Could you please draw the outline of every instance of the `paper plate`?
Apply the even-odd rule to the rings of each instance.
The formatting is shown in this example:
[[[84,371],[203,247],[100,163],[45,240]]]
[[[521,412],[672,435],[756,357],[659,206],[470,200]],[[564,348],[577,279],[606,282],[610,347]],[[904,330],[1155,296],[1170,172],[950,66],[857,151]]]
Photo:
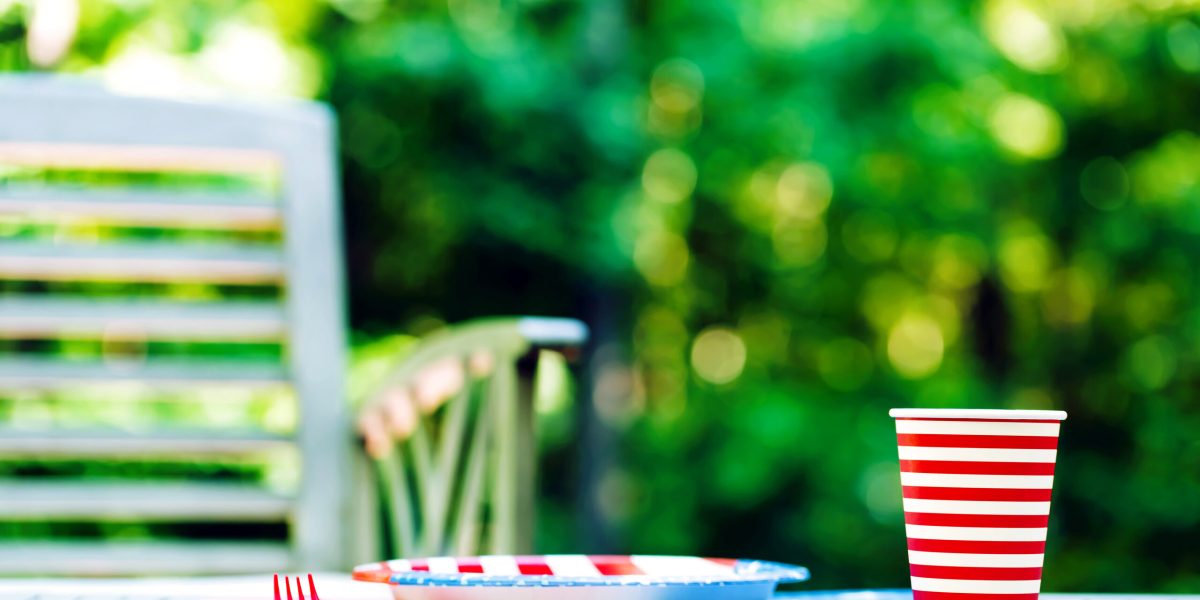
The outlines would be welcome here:
[[[809,573],[804,567],[752,560],[719,559],[683,556],[622,556],[545,555],[541,556],[514,556],[446,557],[390,561],[359,566],[353,572],[354,579],[392,584],[396,598],[406,600],[506,600],[510,599],[567,600],[764,600],[770,597],[778,583],[793,583],[808,580]]]

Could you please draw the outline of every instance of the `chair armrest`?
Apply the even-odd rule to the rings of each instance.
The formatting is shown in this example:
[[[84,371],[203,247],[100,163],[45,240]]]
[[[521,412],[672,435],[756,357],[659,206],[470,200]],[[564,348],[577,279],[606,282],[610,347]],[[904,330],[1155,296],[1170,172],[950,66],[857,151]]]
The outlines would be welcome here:
[[[585,324],[575,319],[563,318],[531,317],[519,317],[517,323],[518,330],[522,336],[534,346],[565,347],[582,346],[588,340],[589,332]]]

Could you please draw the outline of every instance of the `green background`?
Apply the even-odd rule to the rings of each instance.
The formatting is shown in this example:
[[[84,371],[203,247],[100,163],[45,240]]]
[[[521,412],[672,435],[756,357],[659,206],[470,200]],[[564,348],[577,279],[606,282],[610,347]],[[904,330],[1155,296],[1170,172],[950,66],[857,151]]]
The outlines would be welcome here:
[[[1200,312],[1195,261],[1200,231],[1200,35],[1195,2],[1170,0],[950,1],[782,0],[542,0],[171,2],[83,0],[78,40],[58,70],[101,77],[120,90],[182,94],[215,89],[242,95],[303,95],[331,103],[340,120],[351,321],[359,341],[489,314],[535,313],[575,316],[591,324],[598,340],[587,368],[601,444],[580,449],[566,429],[545,443],[548,478],[540,549],[751,556],[809,565],[817,587],[903,587],[907,576],[890,406],[1066,409],[1044,586],[1047,591],[1200,591]],[[24,3],[0,1],[0,69],[26,71]],[[586,478],[574,467],[578,451],[595,454]],[[600,518],[582,529],[574,524],[580,511]]]

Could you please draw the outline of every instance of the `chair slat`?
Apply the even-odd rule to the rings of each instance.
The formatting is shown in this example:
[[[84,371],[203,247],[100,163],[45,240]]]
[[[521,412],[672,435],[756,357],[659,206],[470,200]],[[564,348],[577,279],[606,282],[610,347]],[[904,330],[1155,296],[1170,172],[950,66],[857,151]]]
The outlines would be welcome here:
[[[280,543],[246,542],[230,543],[125,541],[109,540],[92,542],[78,541],[40,542],[25,540],[15,540],[0,544],[0,575],[52,575],[101,576],[132,575],[148,573],[190,575],[249,573],[267,573],[286,569],[290,563],[290,553],[287,545]]]
[[[194,282],[259,284],[278,283],[284,278],[284,266],[278,249],[252,245],[163,243],[81,244],[55,244],[44,242],[9,241],[0,243],[0,279],[22,279],[44,281],[69,280],[94,280],[161,282]]]
[[[138,171],[201,172],[230,172],[251,173],[278,170],[281,160],[277,154],[266,150],[245,148],[193,147],[167,145],[157,146],[141,145],[19,141],[0,141],[0,164],[71,169]]]
[[[0,296],[0,338],[15,339],[47,338],[65,335],[114,338],[126,337],[165,340],[246,340],[262,341],[279,340],[285,338],[286,324],[282,307],[276,302],[253,301],[208,303],[188,303],[126,299],[108,300],[84,298],[44,296]]]
[[[68,215],[130,225],[197,228],[201,227],[246,230],[278,229],[282,218],[280,204],[272,198],[255,195],[160,191],[145,189],[95,190],[78,188],[29,186],[0,186],[0,214],[31,216],[48,216]]]
[[[79,429],[29,430],[4,427],[0,429],[0,456],[71,457],[103,458],[126,457],[150,457],[171,455],[210,456],[244,455],[286,448],[292,444],[288,437],[257,430],[234,431],[162,430],[146,433],[134,433],[113,429]]]
[[[281,385],[287,381],[285,370],[279,364],[258,364],[229,360],[189,361],[159,360],[142,363],[126,363],[122,362],[100,363],[67,362],[41,358],[2,358],[0,362],[0,390],[25,389],[52,389],[92,384],[140,382],[158,388],[228,385],[261,387]]]
[[[68,482],[45,482],[25,479],[16,481],[0,481],[0,515],[9,520],[73,520],[96,521],[111,520],[178,521],[234,520],[261,521],[281,520],[289,515],[292,507],[291,499],[258,486],[242,484],[165,482],[101,483],[92,481]]]

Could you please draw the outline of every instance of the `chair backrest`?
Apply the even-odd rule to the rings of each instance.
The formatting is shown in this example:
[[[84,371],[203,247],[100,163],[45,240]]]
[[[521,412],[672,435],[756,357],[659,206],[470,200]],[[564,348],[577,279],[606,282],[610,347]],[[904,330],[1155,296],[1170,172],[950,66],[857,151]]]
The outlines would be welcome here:
[[[344,312],[333,117],[316,104],[252,105],[126,97],[74,80],[17,76],[0,79],[0,574],[94,574],[264,572],[293,568],[332,569],[344,566],[347,464],[351,447],[344,402]]]
[[[366,394],[359,412],[359,425],[373,456],[373,476],[356,482],[360,504],[355,516],[364,542],[379,541],[389,556],[398,557],[530,553],[533,548],[536,471],[534,377],[544,377],[541,351],[576,349],[585,342],[589,331],[582,322],[563,318],[516,317],[481,319],[449,327],[423,340]],[[387,432],[405,411],[413,417],[410,435],[393,445]],[[570,393],[563,377],[559,379],[559,394]],[[372,517],[384,514],[382,523]]]

